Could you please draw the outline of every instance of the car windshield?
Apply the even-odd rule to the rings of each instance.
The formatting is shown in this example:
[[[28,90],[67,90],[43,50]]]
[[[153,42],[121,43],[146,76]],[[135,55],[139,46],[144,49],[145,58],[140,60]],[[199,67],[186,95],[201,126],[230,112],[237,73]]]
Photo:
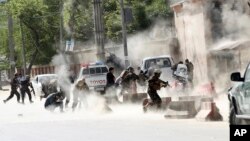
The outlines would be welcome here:
[[[171,67],[171,63],[169,58],[157,58],[155,59],[150,59],[145,61],[145,68],[147,69],[151,67],[155,67],[162,68]]]

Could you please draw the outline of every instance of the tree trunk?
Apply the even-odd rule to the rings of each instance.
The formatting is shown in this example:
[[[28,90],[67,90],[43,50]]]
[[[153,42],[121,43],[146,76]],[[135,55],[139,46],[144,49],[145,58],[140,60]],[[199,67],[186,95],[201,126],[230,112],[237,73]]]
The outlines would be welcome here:
[[[37,29],[29,25],[29,23],[27,23],[23,22],[25,26],[31,30],[34,36],[35,44],[36,44],[35,47],[36,47],[34,52],[31,58],[30,63],[27,69],[27,75],[30,75],[32,67],[34,63],[39,52],[38,52],[39,50],[38,49],[40,48],[40,44],[39,40],[40,42],[40,37],[38,31],[36,30]]]
[[[12,16],[9,12],[8,14],[8,43],[10,55],[9,57],[10,65],[10,77],[11,79],[14,75],[15,71],[15,48],[13,34],[13,21]]]
[[[27,69],[27,74],[30,75],[32,67],[38,54],[38,49],[36,49],[33,54],[29,65]]]

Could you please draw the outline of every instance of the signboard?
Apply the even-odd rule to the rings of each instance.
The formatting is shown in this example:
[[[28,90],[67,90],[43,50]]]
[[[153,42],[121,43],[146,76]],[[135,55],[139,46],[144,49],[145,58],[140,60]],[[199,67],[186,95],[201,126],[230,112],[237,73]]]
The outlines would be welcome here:
[[[65,51],[73,51],[74,47],[74,39],[70,39],[72,40],[67,40],[66,42],[66,46]]]

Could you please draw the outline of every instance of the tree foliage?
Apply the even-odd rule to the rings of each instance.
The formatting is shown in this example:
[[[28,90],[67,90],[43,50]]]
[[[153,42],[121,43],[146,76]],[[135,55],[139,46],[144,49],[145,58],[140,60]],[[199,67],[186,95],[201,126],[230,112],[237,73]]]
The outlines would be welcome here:
[[[92,0],[66,0],[64,4],[64,21],[66,29],[66,37],[69,38],[74,38],[75,40],[86,41],[92,38],[93,36],[93,30],[94,24],[93,19]]]
[[[166,0],[124,0],[124,7],[128,7],[132,9],[133,16],[133,20],[132,23],[127,24],[127,29],[129,34],[135,33],[136,32],[147,29],[157,18],[165,19],[172,18],[172,12],[169,7],[167,2],[169,2]],[[114,41],[121,41],[122,33],[121,23],[120,4],[120,0],[103,0],[104,8],[105,30],[107,38],[110,39]]]
[[[55,45],[59,35],[59,9],[58,5],[60,0],[51,1],[47,0],[12,0],[6,4],[6,8],[13,16],[15,24],[14,27],[14,35],[15,39],[16,51],[20,54],[16,56],[18,65],[21,61],[21,57],[22,37],[20,31],[21,25],[22,23],[25,50],[25,54],[28,65],[29,63],[28,69],[30,70],[33,64],[48,64],[51,60],[52,56],[56,53],[56,49]],[[55,7],[56,5],[57,3],[57,7]]]
[[[67,40],[73,38],[78,41],[87,41],[93,39],[94,32],[93,9],[93,0],[9,0],[8,2],[0,6],[0,9],[12,14],[14,19],[14,28],[15,50],[16,55],[15,56],[17,64],[20,67],[22,63],[21,54],[22,40],[20,30],[20,22],[22,23],[26,55],[27,64],[48,64],[58,49],[59,44],[60,22],[60,2],[63,2],[64,10],[63,8],[64,22],[64,39]],[[145,30],[152,25],[156,18],[163,18],[167,19],[172,17],[172,13],[168,5],[166,0],[124,0],[125,7],[129,7],[132,9],[133,17],[133,21],[127,25],[128,34],[132,34],[141,30]],[[105,34],[107,39],[117,42],[120,42],[122,37],[121,18],[120,9],[120,0],[102,0],[103,4],[104,14]],[[8,29],[0,29],[1,41],[1,45],[0,54],[8,56]],[[1,16],[0,24],[6,24],[7,18]]]

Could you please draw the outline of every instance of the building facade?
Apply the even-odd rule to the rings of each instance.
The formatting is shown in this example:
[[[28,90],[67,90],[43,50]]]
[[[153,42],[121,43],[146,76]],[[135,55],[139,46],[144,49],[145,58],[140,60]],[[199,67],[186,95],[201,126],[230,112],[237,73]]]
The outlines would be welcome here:
[[[188,59],[192,61],[195,67],[194,71],[196,83],[215,81],[219,82],[218,80],[220,76],[226,77],[229,79],[229,74],[242,66],[241,64],[245,65],[250,58],[245,55],[246,51],[240,53],[239,50],[249,50],[248,46],[245,44],[248,43],[248,33],[246,33],[248,27],[242,23],[248,23],[248,20],[250,12],[250,2],[247,0],[213,0],[209,1],[203,0],[179,0],[173,2],[171,6],[174,12],[177,36],[180,46],[181,56],[180,60]],[[237,21],[237,15],[241,16],[242,21]],[[247,36],[242,36],[244,34]]]

